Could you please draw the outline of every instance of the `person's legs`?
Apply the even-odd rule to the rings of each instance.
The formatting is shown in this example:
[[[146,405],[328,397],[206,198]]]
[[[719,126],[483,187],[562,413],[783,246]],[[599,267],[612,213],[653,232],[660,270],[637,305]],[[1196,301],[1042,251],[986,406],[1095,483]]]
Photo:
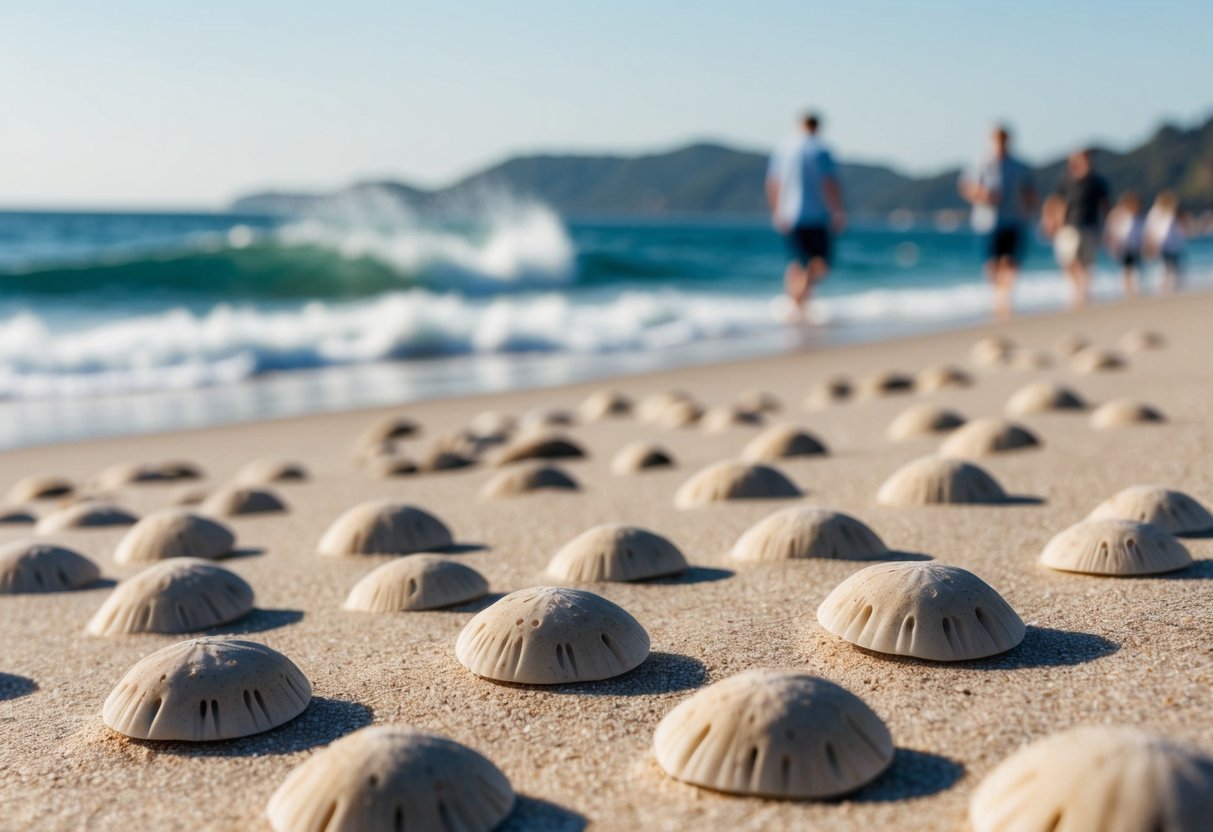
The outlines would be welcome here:
[[[1006,320],[1013,316],[1013,290],[1018,270],[1015,258],[1005,256],[993,262],[993,275],[992,280],[995,292],[995,300],[994,313],[997,320]]]
[[[796,260],[792,260],[787,267],[784,278],[786,292],[797,309],[801,308],[807,298],[809,290],[809,280],[808,271]]]
[[[1179,278],[1179,259],[1177,255],[1163,254],[1162,294],[1170,294],[1174,293],[1178,286]]]

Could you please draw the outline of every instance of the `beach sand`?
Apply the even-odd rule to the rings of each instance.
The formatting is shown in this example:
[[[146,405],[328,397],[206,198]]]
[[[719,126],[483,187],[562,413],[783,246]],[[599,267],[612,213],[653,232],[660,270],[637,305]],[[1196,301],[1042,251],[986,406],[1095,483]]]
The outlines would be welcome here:
[[[1213,334],[1213,295],[1196,295],[1096,307],[1077,314],[1025,318],[995,328],[1024,346],[1045,349],[1075,330],[1105,347],[1136,326],[1165,333],[1166,349],[1131,354],[1127,370],[1078,376],[1063,361],[1036,371],[972,366],[968,349],[989,327],[617,379],[609,384],[636,398],[667,388],[686,389],[707,406],[727,404],[749,389],[770,390],[785,406],[770,420],[800,423],[827,444],[831,454],[783,461],[776,465],[805,491],[802,502],[836,508],[866,521],[893,550],[970,569],[998,590],[1029,626],[1024,643],[1006,655],[954,665],[888,658],[856,649],[818,626],[816,607],[837,584],[866,563],[819,560],[745,564],[729,561],[729,547],[753,523],[796,500],[739,501],[680,512],[672,504],[677,487],[702,466],[737,455],[760,428],[740,426],[715,435],[615,419],[561,429],[587,447],[589,459],[558,461],[583,488],[486,501],[478,490],[496,471],[488,466],[379,481],[353,465],[354,439],[379,415],[403,411],[425,429],[403,447],[415,450],[488,408],[519,414],[537,407],[573,408],[600,383],[165,434],[23,449],[0,454],[0,489],[28,474],[56,474],[82,480],[114,462],[181,459],[196,462],[217,486],[253,457],[276,456],[303,462],[313,475],[307,483],[275,485],[290,513],[230,518],[243,554],[223,562],[255,587],[257,612],[225,629],[284,652],[311,678],[315,699],[304,715],[273,731],[234,741],[192,745],[128,740],[101,724],[102,702],[129,666],[180,636],[89,637],[82,630],[110,589],[0,597],[0,829],[267,829],[265,803],[290,770],[320,747],[367,723],[403,723],[454,738],[479,750],[504,770],[520,797],[507,829],[679,830],[684,829],[952,830],[965,828],[968,799],[981,778],[1022,744],[1082,723],[1140,726],[1212,749],[1213,537],[1184,540],[1198,563],[1163,578],[1107,579],[1048,571],[1035,562],[1046,542],[1124,486],[1156,482],[1213,502]],[[366,614],[340,608],[350,587],[384,558],[321,558],[316,543],[332,519],[359,501],[387,497],[421,506],[446,521],[463,547],[455,557],[486,575],[494,595],[545,582],[545,564],[560,546],[594,524],[627,521],[674,540],[694,568],[680,579],[592,587],[636,616],[651,636],[653,654],[640,668],[617,679],[550,689],[502,685],[476,677],[457,663],[453,648],[459,630],[486,601],[436,613]],[[881,778],[844,800],[788,802],[724,796],[665,777],[650,751],[655,725],[676,704],[709,682],[761,667],[797,669],[826,677],[856,693],[887,723],[897,747],[894,764]],[[1126,395],[1159,407],[1169,422],[1093,431],[1086,411],[1019,418],[1044,445],[979,461],[1013,495],[1034,498],[1010,505],[895,508],[876,505],[876,490],[891,472],[938,447],[942,436],[889,443],[884,429],[907,406],[927,399],[971,417],[1001,416],[1008,396],[1033,379],[1060,379],[1095,404]],[[973,387],[849,402],[811,413],[801,404],[809,385],[836,373],[913,372],[940,362],[965,366],[977,379]],[[96,559],[107,579],[122,579],[139,568],[114,564],[112,553],[125,528],[62,532],[48,537]],[[638,438],[653,439],[674,453],[679,466],[618,478],[608,468],[616,449]],[[115,501],[142,514],[197,484],[122,487]],[[30,526],[0,526],[0,543],[32,536]]]

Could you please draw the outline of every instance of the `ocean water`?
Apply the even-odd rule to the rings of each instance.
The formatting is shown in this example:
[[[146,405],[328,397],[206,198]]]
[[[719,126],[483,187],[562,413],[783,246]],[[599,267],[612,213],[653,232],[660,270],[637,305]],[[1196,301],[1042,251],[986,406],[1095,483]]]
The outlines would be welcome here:
[[[769,352],[830,341],[877,338],[980,320],[988,311],[991,296],[980,275],[980,240],[965,230],[915,226],[857,225],[839,239],[836,269],[820,290],[811,330],[789,326],[780,292],[785,255],[781,240],[764,222],[752,220],[569,221],[540,206],[497,196],[455,214],[425,218],[401,212],[387,201],[335,206],[314,216],[291,219],[211,214],[0,213],[0,446],[182,427],[552,383],[620,372]],[[1019,309],[1033,311],[1063,307],[1067,291],[1044,244],[1032,242],[1017,296]],[[1201,240],[1189,246],[1188,285],[1213,285],[1213,245]],[[1114,298],[1120,289],[1112,265],[1103,263],[1095,297]]]

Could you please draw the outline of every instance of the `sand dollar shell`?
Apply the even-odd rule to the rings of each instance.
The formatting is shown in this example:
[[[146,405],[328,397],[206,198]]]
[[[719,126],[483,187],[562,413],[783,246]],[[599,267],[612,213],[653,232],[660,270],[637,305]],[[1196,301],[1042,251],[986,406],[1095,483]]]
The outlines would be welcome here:
[[[502,466],[521,461],[544,459],[559,459],[582,458],[586,456],[584,449],[572,439],[554,434],[525,435],[502,448],[493,461],[494,466]]]
[[[23,478],[12,485],[7,493],[7,500],[14,503],[22,503],[68,496],[75,492],[75,486],[71,481],[63,477],[34,475]]]
[[[452,560],[430,555],[414,555],[386,562],[364,576],[351,590],[344,604],[345,609],[369,612],[393,612],[430,610],[464,603],[481,597],[488,592],[488,583],[482,575],[470,567]]]
[[[940,446],[939,453],[944,456],[962,458],[975,458],[1013,450],[1017,450],[1041,446],[1041,442],[1035,434],[1023,426],[1002,419],[992,418],[984,418],[971,420],[951,433]]]
[[[484,484],[480,492],[482,497],[492,499],[516,496],[540,490],[575,491],[579,489],[577,481],[570,475],[555,466],[541,465],[532,465],[513,468],[498,473]]]
[[[1014,417],[1019,417],[1051,411],[1080,411],[1086,409],[1086,403],[1077,393],[1066,387],[1053,382],[1039,381],[1024,386],[1011,396],[1006,405],[1007,414]]]
[[[848,400],[854,395],[854,388],[848,377],[836,376],[818,382],[811,386],[806,395],[804,404],[807,410],[816,411]]]
[[[272,458],[259,458],[251,461],[240,468],[232,480],[237,484],[253,487],[277,483],[294,483],[306,481],[309,477],[306,467],[300,463],[292,461]]]
[[[1042,564],[1057,570],[1090,574],[1122,576],[1152,574],[1173,571],[1189,566],[1192,562],[1189,552],[1171,533],[1150,524],[1116,519],[1084,520],[1060,533],[1047,543],[1040,558]]]
[[[283,724],[306,710],[311,698],[311,684],[289,658],[259,643],[227,638],[202,638],[183,641],[158,650],[142,659],[128,671],[104,703],[103,720],[112,729],[135,739],[199,741],[230,739],[259,733]]]
[[[1166,347],[1166,337],[1155,331],[1143,329],[1134,329],[1125,333],[1118,342],[1121,349],[1128,353],[1134,353],[1162,349]]]
[[[579,414],[584,421],[589,422],[614,417],[622,417],[630,415],[632,410],[632,400],[620,392],[612,389],[602,389],[594,392],[585,399],[579,407]]]
[[[960,368],[950,365],[935,365],[926,368],[917,373],[914,379],[914,388],[919,392],[931,392],[951,388],[963,388],[971,386],[973,382],[972,376]]]
[[[741,458],[748,462],[774,462],[780,459],[800,456],[823,455],[828,453],[826,446],[812,434],[793,425],[776,425],[765,430],[748,442],[742,451]]]
[[[774,394],[760,390],[750,390],[740,394],[735,405],[744,412],[770,414],[778,412],[783,408],[779,399]]]
[[[855,395],[861,399],[865,399],[912,392],[915,385],[914,377],[899,371],[880,371],[864,378],[859,381],[855,388]]]
[[[137,517],[124,509],[109,503],[90,501],[78,502],[44,515],[36,524],[35,531],[40,534],[47,534],[72,529],[94,528],[131,525],[137,522]]]
[[[731,558],[743,561],[770,561],[809,558],[859,560],[876,560],[887,556],[889,551],[881,539],[865,524],[851,516],[826,508],[794,506],[773,513],[743,533],[731,550]]]
[[[638,527],[619,524],[604,524],[589,529],[564,545],[554,556],[548,566],[547,573],[553,579],[566,582],[635,581],[682,573],[687,567],[687,562],[676,546],[664,537]]]
[[[921,562],[876,563],[857,572],[838,585],[818,607],[818,622],[829,632],[859,646],[877,652],[938,661],[962,661],[982,658],[1010,650],[1023,640],[1026,630],[1022,620],[997,592],[977,576],[959,567]]]
[[[636,415],[640,421],[648,423],[655,423],[664,411],[670,406],[679,402],[693,402],[692,398],[688,393],[678,390],[670,390],[653,393],[642,399],[636,408]]]
[[[286,506],[276,494],[268,489],[237,486],[227,486],[217,490],[201,502],[200,509],[203,513],[220,517],[225,517],[263,513],[286,512]]]
[[[649,637],[643,627],[622,608],[592,592],[558,587],[536,587],[513,592],[477,614],[465,627],[456,641],[456,656],[463,665],[477,675],[500,681],[539,685],[602,680],[623,674],[640,665],[649,654]]]
[[[472,749],[448,739],[398,726],[371,726],[339,739],[298,765],[275,792],[267,805],[267,815],[275,832],[306,830],[327,832],[486,832],[498,826],[511,812],[516,797],[508,780],[494,764]]]
[[[0,546],[0,595],[9,594],[39,593],[67,591],[85,587],[97,581],[101,575],[99,568],[89,559],[70,549],[49,544],[19,541]]]
[[[1070,358],[1070,366],[1073,371],[1080,374],[1089,374],[1120,370],[1126,367],[1127,363],[1122,356],[1112,351],[1091,346],[1076,351]]]
[[[697,424],[704,415],[704,410],[702,406],[691,400],[679,400],[672,403],[661,411],[655,419],[656,424],[664,429],[671,430],[688,427]]]
[[[1085,726],[1054,734],[1028,745],[1007,758],[979,784],[970,801],[969,819],[974,832],[1186,832],[1206,831],[1213,816],[1213,758],[1205,753],[1131,727]]]
[[[801,493],[797,487],[779,471],[771,467],[736,461],[722,461],[703,469],[684,482],[675,494],[675,507],[682,509],[695,508],[719,501],[742,499],[769,499],[798,497]]]
[[[886,438],[895,442],[903,441],[922,436],[951,431],[965,423],[965,418],[955,411],[925,402],[912,405],[901,413],[891,422],[886,430]]]
[[[984,366],[992,366],[1006,363],[1016,346],[1012,340],[1005,336],[996,334],[983,337],[973,344],[970,350],[970,357],[974,364]]]
[[[168,508],[150,514],[134,525],[119,542],[114,552],[114,560],[118,563],[143,563],[177,557],[186,557],[212,559],[231,553],[235,543],[235,536],[229,528],[218,522],[181,508]]]
[[[612,460],[611,465],[612,472],[618,476],[625,476],[653,468],[671,467],[675,464],[673,456],[665,449],[653,443],[640,440],[629,443],[619,450]]]
[[[247,582],[233,572],[208,561],[191,558],[173,558],[150,566],[119,584],[88,623],[85,630],[93,635],[108,636],[148,632],[174,634],[205,629],[237,620],[253,609],[254,592]]]
[[[771,670],[749,670],[708,686],[676,706],[660,721],[654,736],[654,750],[658,763],[671,777],[703,787],[729,793],[786,799],[831,798],[852,792],[875,779],[892,763],[895,747],[886,725],[863,701],[845,689],[824,679],[800,673]]]
[[[1202,533],[1213,530],[1213,514],[1196,500],[1183,492],[1153,485],[1138,485],[1124,489],[1103,502],[1088,515],[1088,520],[1105,519],[1122,519],[1151,524],[1177,535]]]
[[[439,519],[417,507],[385,500],[376,500],[359,504],[347,510],[330,525],[319,542],[318,551],[320,555],[336,557],[360,555],[399,555],[451,547],[454,542],[451,532]]]
[[[1157,409],[1151,406],[1131,399],[1121,398],[1106,403],[1098,407],[1090,416],[1090,426],[1095,429],[1109,429],[1134,425],[1166,422],[1165,416]]]
[[[960,460],[938,456],[929,456],[908,463],[889,477],[877,492],[877,503],[891,506],[915,506],[932,504],[999,503],[1007,499],[1006,494],[994,478],[978,466]]]
[[[698,423],[699,428],[706,433],[722,433],[736,427],[746,427],[760,425],[765,415],[760,411],[751,411],[742,409],[736,406],[731,405],[711,408],[703,414]]]

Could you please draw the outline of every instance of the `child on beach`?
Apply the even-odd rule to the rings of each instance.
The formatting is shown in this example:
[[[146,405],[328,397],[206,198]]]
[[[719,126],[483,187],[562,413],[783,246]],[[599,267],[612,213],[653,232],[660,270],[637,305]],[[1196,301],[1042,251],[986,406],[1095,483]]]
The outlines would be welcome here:
[[[1135,297],[1139,291],[1139,277],[1142,260],[1142,250],[1145,224],[1142,214],[1142,203],[1140,197],[1132,191],[1123,194],[1108,216],[1105,226],[1105,244],[1113,257],[1122,267],[1125,297]]]
[[[1162,191],[1157,196],[1145,220],[1144,236],[1146,253],[1151,257],[1161,259],[1163,268],[1161,289],[1163,293],[1171,293],[1177,288],[1179,277],[1179,269],[1186,238],[1177,198],[1171,191]]]

